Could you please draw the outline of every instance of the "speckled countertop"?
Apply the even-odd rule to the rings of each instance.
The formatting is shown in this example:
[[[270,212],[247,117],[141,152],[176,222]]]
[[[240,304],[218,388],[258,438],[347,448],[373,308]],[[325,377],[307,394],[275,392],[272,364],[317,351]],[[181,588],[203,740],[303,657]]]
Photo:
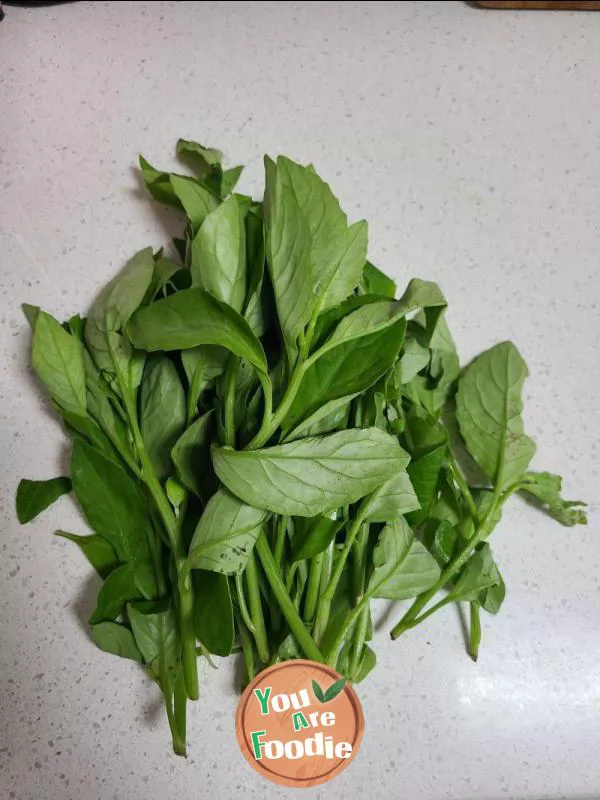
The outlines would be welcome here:
[[[529,364],[526,425],[539,444],[535,465],[567,474],[566,493],[592,502],[589,528],[564,530],[518,501],[509,507],[494,546],[510,592],[501,616],[485,620],[482,655],[476,666],[465,656],[456,612],[450,608],[395,645],[378,633],[379,669],[359,690],[365,708],[366,736],[357,760],[339,779],[306,797],[406,800],[600,797],[600,630],[598,498],[600,275],[600,14],[483,12],[455,2],[247,3],[85,2],[34,10],[9,8],[0,29],[1,526],[0,539],[0,797],[21,800],[100,800],[292,797],[292,792],[266,785],[239,756],[234,735],[235,696],[230,668],[202,672],[202,700],[191,713],[189,760],[171,756],[167,726],[155,695],[137,667],[96,651],[83,627],[96,586],[87,566],[72,546],[51,536],[56,527],[82,531],[84,524],[69,498],[23,529],[13,515],[13,492],[20,476],[50,477],[65,468],[63,438],[27,368],[29,336],[19,303],[38,303],[58,315],[85,310],[98,288],[141,246],[164,243],[166,232],[140,192],[132,166],[140,150],[159,165],[170,164],[176,137],[186,136],[223,148],[232,163],[248,163],[241,187],[249,192],[261,184],[261,154],[282,152],[315,165],[331,180],[351,218],[366,217],[370,224],[370,257],[403,282],[413,275],[440,281],[450,301],[449,319],[464,359],[503,338],[515,339]]]

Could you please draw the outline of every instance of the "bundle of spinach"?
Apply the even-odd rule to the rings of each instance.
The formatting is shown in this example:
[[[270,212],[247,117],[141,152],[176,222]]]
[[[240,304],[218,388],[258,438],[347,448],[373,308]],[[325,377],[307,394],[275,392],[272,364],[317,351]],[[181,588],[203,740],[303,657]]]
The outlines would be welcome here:
[[[176,150],[193,175],[161,173],[141,158],[142,174],[151,196],[185,216],[184,234],[174,242],[177,260],[143,249],[99,295],[86,318],[76,315],[63,324],[34,306],[23,307],[33,330],[32,363],[72,441],[70,477],[20,482],[17,493],[18,518],[26,523],[71,488],[94,534],[57,533],[77,544],[103,580],[89,625],[99,648],[140,662],[162,690],[176,754],[186,753],[186,701],[198,698],[197,658],[241,652],[249,679],[268,663],[301,656],[330,663],[351,681],[361,681],[375,665],[370,602],[374,598],[414,601],[391,632],[394,639],[448,603],[464,601],[470,605],[470,654],[476,659],[480,638],[480,610],[498,613],[506,588],[487,541],[509,496],[520,492],[566,526],[586,522],[581,503],[563,501],[559,476],[528,470],[535,446],[523,429],[521,396],[527,369],[515,346],[507,341],[488,350],[462,371],[444,315],[446,302],[437,284],[413,278],[398,300],[394,283],[366,259],[367,227],[364,221],[350,225],[329,187],[313,170],[283,157],[265,160],[266,188],[262,203],[233,191],[242,168],[223,169],[219,152],[181,139]]]

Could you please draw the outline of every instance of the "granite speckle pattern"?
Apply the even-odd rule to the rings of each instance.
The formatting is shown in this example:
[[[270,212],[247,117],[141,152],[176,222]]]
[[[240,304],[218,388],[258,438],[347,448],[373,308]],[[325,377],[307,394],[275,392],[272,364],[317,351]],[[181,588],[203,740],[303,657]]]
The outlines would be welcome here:
[[[69,497],[23,529],[14,518],[13,494],[19,476],[50,477],[65,469],[64,438],[27,366],[29,334],[18,304],[39,303],[58,315],[85,310],[97,291],[137,248],[166,241],[162,221],[143,197],[132,166],[139,151],[161,166],[171,164],[175,139],[182,135],[221,147],[233,163],[248,163],[241,187],[250,192],[261,184],[261,154],[282,152],[314,164],[331,180],[351,218],[366,217],[370,224],[370,257],[403,282],[413,275],[440,281],[450,301],[449,320],[465,360],[500,339],[514,338],[530,366],[525,421],[539,445],[535,465],[567,474],[566,493],[592,502],[588,529],[564,530],[518,501],[509,508],[494,547],[508,586],[506,605],[498,619],[485,619],[482,655],[476,666],[465,657],[456,610],[448,609],[395,645],[377,633],[378,670],[359,690],[366,716],[366,735],[358,759],[340,778],[306,797],[432,800],[496,800],[500,798],[587,798],[600,797],[600,617],[598,565],[600,253],[600,14],[483,12],[455,2],[83,3],[39,9],[8,8],[0,30],[0,381],[1,489],[0,578],[0,797],[24,800],[129,800],[133,798],[283,798],[293,792],[268,786],[244,763],[235,744],[233,675],[229,667],[201,669],[202,699],[191,712],[189,760],[170,755],[168,730],[155,694],[136,666],[97,652],[84,626],[96,583],[75,547],[50,535],[55,528],[84,531],[84,523]]]

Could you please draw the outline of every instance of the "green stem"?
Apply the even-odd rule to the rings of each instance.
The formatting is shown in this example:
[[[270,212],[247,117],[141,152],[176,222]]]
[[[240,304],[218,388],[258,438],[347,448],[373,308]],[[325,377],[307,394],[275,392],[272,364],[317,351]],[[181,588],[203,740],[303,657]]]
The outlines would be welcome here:
[[[235,574],[235,587],[239,609],[242,618],[247,629],[253,634],[255,633],[255,627],[246,604],[245,593],[243,583],[242,574]]]
[[[184,757],[186,756],[186,750],[185,731],[182,735],[179,725],[181,716],[179,706],[177,714],[174,710],[173,701],[173,693],[167,677],[164,670],[161,670],[161,678],[160,683],[163,694],[168,721],[172,737],[172,744],[174,753]]]
[[[377,493],[377,491],[363,499],[358,509],[357,516],[353,521],[347,533],[343,548],[336,563],[333,573],[323,595],[323,599],[331,603],[348,557],[354,542],[361,528],[368,513],[371,502]]]
[[[307,624],[312,624],[316,611],[318,602],[323,563],[325,555],[324,553],[320,553],[311,559],[309,573],[306,597],[304,608],[304,619]]]
[[[179,735],[183,742],[185,756],[185,744],[187,736],[187,697],[183,672],[179,669],[174,689],[174,719]]]
[[[168,536],[170,547],[173,552],[177,574],[177,587],[179,594],[180,631],[182,646],[182,659],[186,689],[189,698],[193,700],[198,699],[199,694],[195,644],[195,635],[193,629],[193,594],[190,577],[187,567],[180,529],[169,502],[157,477],[152,464],[147,454],[137,419],[134,399],[126,389],[123,395],[135,446],[142,469],[142,477],[151,494]],[[121,386],[125,385],[121,380]]]
[[[358,619],[365,608],[368,607],[369,597],[365,596],[361,601],[346,617],[338,630],[336,637],[326,656],[326,663],[331,666],[335,665],[348,632]]]
[[[256,435],[246,447],[245,450],[252,450],[261,448],[265,445],[277,429],[287,414],[296,396],[301,384],[304,373],[304,366],[301,361],[295,367],[289,383],[282,399],[276,411],[270,415],[265,414],[260,429]]]
[[[238,628],[242,649],[244,661],[249,682],[254,678],[255,674],[253,648],[251,638],[247,629],[242,620],[238,616],[237,620]]]
[[[477,545],[488,536],[488,523],[492,518],[500,499],[500,495],[496,494],[475,533],[466,543],[456,556],[452,559],[441,573],[440,577],[434,586],[416,599],[400,621],[391,631],[391,638],[396,639],[407,629],[413,627],[421,610],[425,607],[438,591],[446,585],[464,565]],[[431,612],[420,617],[419,622],[425,619]],[[433,610],[441,606],[439,603]]]
[[[459,466],[450,450],[449,451],[449,458],[448,467],[453,478],[462,494],[473,521],[477,524],[479,520],[479,513],[468,484],[463,475]]]
[[[349,674],[351,679],[355,680],[359,669],[362,658],[366,637],[370,615],[369,602],[362,604],[362,610],[359,615],[352,645],[351,660],[350,659]]]
[[[235,431],[235,404],[236,396],[235,394],[237,375],[240,359],[236,356],[232,355],[228,358],[224,384],[224,393],[225,397],[224,406],[224,420],[225,444],[231,447],[235,447],[236,432]]]
[[[299,645],[308,658],[322,663],[324,659],[319,649],[305,626],[292,601],[281,578],[279,570],[271,552],[265,533],[261,530],[256,543],[256,548],[267,578],[273,590],[275,597],[288,624]]]
[[[248,596],[250,613],[254,628],[253,635],[255,640],[259,658],[263,663],[267,663],[269,659],[269,649],[262,606],[257,567],[254,553],[250,553],[246,566],[245,571],[248,587]]]
[[[275,541],[274,558],[280,570],[283,560],[288,518],[285,516],[281,516],[277,518],[276,537]]]
[[[330,604],[323,601],[322,594],[330,581],[333,564],[333,558],[335,543],[333,540],[324,553],[321,574],[321,580],[319,589],[321,594],[318,600],[315,621],[313,627],[313,637],[319,645],[325,632],[329,618]]]
[[[478,657],[479,648],[481,640],[481,628],[479,603],[475,602],[470,602],[470,628],[468,652],[473,661],[477,661]]]

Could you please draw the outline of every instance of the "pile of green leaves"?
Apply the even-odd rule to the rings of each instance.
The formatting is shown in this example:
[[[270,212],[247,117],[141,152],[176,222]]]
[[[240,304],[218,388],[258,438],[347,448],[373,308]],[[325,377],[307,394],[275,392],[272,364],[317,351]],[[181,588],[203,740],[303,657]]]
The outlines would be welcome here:
[[[141,158],[142,175],[152,198],[177,210],[182,218],[182,237],[174,242],[177,259],[145,248],[101,291],[85,319],[78,315],[63,323],[36,307],[24,306],[33,331],[32,363],[72,441],[70,477],[21,482],[17,492],[18,519],[25,523],[71,488],[93,532],[90,536],[57,532],[78,545],[103,580],[89,625],[100,649],[141,662],[163,692],[175,753],[186,753],[186,701],[198,698],[197,658],[241,653],[249,679],[267,664],[299,656],[327,662],[352,681],[362,681],[373,665],[371,599],[414,600],[390,634],[396,638],[450,602],[470,604],[470,654],[478,657],[481,612],[498,613],[506,588],[488,542],[508,498],[519,492],[565,526],[586,522],[581,503],[563,501],[559,476],[528,470],[535,446],[522,427],[522,390],[528,369],[514,345],[505,341],[482,354],[463,371],[444,316],[446,302],[437,284],[413,278],[398,300],[394,283],[366,259],[368,226],[362,221],[350,225],[328,185],[313,170],[283,157],[265,160],[266,186],[262,203],[233,191],[242,168],[223,169],[220,152],[180,140],[176,150],[193,174],[162,173]]]

